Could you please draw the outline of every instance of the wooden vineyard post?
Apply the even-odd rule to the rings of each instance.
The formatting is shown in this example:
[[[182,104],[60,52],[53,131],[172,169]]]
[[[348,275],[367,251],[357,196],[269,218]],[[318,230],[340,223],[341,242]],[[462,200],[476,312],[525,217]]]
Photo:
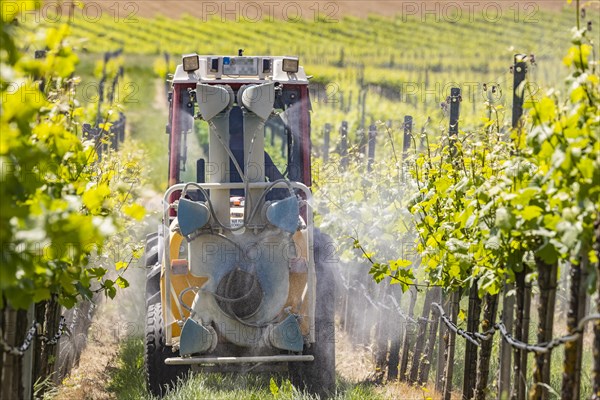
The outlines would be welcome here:
[[[448,333],[449,336],[446,350],[444,378],[443,400],[451,400],[453,381],[452,383],[454,368],[454,360],[455,350],[456,334],[449,330]],[[451,294],[451,321],[456,325],[459,308],[460,292],[456,291]]]
[[[499,385],[498,390],[500,399],[509,397],[511,390],[511,370],[512,350],[510,345],[504,340],[502,340],[500,346],[500,374],[498,383]],[[503,298],[501,320],[504,324],[506,326],[507,332],[512,332],[514,315],[514,295],[509,295],[509,292],[514,289],[514,285],[510,284],[506,284],[503,293]]]
[[[431,305],[433,301],[434,293],[432,289],[431,289],[426,292],[421,318],[418,321],[418,329],[414,349],[410,373],[408,380],[411,383],[415,383],[418,381],[419,369],[427,336],[427,325],[428,317],[430,313]]]
[[[378,300],[380,304],[377,311],[377,327],[375,335],[376,352],[375,356],[377,372],[377,382],[382,383],[385,373],[387,362],[389,344],[388,337],[388,333],[390,332],[392,316],[389,309],[385,308],[381,305],[385,304],[386,295],[390,287],[386,281],[385,284],[378,287],[379,291]]]
[[[413,117],[409,115],[404,117],[403,130],[403,152],[402,159],[403,163],[402,174],[402,178],[404,178],[405,170],[409,167],[405,164],[408,156],[408,151],[410,147],[411,138],[412,138],[413,121]]]
[[[465,345],[465,356],[463,382],[463,399],[470,400],[473,396],[476,382],[477,368],[477,346],[471,342],[467,341]],[[467,331],[472,332],[478,331],[480,319],[481,307],[481,301],[478,295],[478,288],[477,281],[474,281],[469,291],[469,306],[467,316]]]
[[[482,342],[477,365],[477,380],[474,395],[474,400],[486,400],[487,398],[490,361],[493,346],[493,342],[491,339]],[[495,324],[498,302],[498,295],[493,295],[487,294],[485,297],[485,306],[484,315],[482,323],[482,330],[487,331]],[[470,395],[468,399],[472,398]]]
[[[22,370],[19,357],[8,353],[2,352],[0,355],[0,370],[2,374],[0,378],[2,385],[0,385],[0,398],[4,399],[19,398],[22,394],[20,389],[21,385],[21,378]],[[10,346],[15,347],[21,344],[16,342],[19,340],[17,333],[17,311],[7,306],[2,311],[2,322],[0,331],[3,335],[2,339]]]
[[[340,132],[341,141],[340,144],[340,148],[341,166],[343,171],[347,170],[349,160],[348,159],[348,121],[343,121],[341,125]]]
[[[404,131],[403,140],[403,161],[405,161],[407,157],[410,146],[412,136],[413,120],[412,116],[407,115],[404,118],[403,133]]]
[[[424,386],[428,381],[435,348],[438,328],[439,322],[439,318],[433,308],[431,306],[429,316],[431,323],[426,347],[424,351],[424,355],[421,359],[419,370],[419,378],[418,382],[420,386]],[[437,303],[441,303],[441,288],[437,287],[432,289],[433,293],[433,302]],[[442,338],[438,338],[438,339],[441,344]]]
[[[526,282],[527,269],[527,265],[522,265],[522,270],[516,273],[516,300],[517,306],[514,327],[514,335],[517,340],[527,342],[529,338],[529,324],[531,293],[531,285]],[[514,55],[513,74],[514,75],[513,84],[512,128],[520,131],[522,128],[521,119],[523,112],[524,88],[524,83],[526,78],[527,68],[524,55],[518,54]],[[528,356],[527,351],[515,349],[514,356],[514,375],[515,383],[512,393],[512,399],[524,399],[526,395],[527,372]],[[508,387],[504,387],[501,393],[506,393],[510,386],[509,384]],[[508,345],[503,342],[503,347]]]
[[[369,311],[368,308],[368,302],[366,298],[367,294],[367,290],[363,283],[357,280],[355,289],[355,297],[353,309],[354,315],[352,338],[353,338],[355,344],[360,344],[365,345],[369,344],[368,339],[365,334],[366,324],[366,316]]]
[[[376,125],[372,124],[369,128],[368,141],[368,157],[367,172],[371,172],[375,157],[375,150],[376,144],[377,130]]]
[[[51,376],[57,379],[53,374],[55,371],[55,362],[59,349],[59,342],[53,343],[42,342],[38,353],[34,362],[34,370],[38,374],[34,376],[34,382],[41,378]],[[61,314],[61,307],[56,298],[52,298],[44,302],[42,310],[36,309],[36,313],[42,311],[44,316],[43,319],[44,323],[43,330],[43,334],[47,337],[51,338],[59,333]]]
[[[435,390],[440,393],[443,391],[444,377],[445,357],[448,340],[448,330],[445,324],[440,321],[439,323],[438,346],[436,365],[436,369]],[[444,310],[448,310],[450,305],[450,300],[451,298],[448,293],[442,291],[442,306]],[[439,316],[437,317],[439,322]]]
[[[515,339],[526,343],[529,339],[529,326],[531,303],[531,284],[526,281],[526,267],[524,266],[524,270],[516,274],[516,298],[517,306],[515,322]],[[525,399],[526,394],[528,354],[525,350],[515,349],[514,359],[515,369],[515,386],[512,397],[514,399]]]
[[[398,370],[400,359],[400,350],[401,340],[407,325],[401,323],[401,318],[398,318],[399,315],[394,314],[390,319],[391,329],[390,343],[388,363],[388,375],[387,377],[388,381],[393,381],[398,379]],[[398,301],[398,306],[400,306],[402,298],[401,296]],[[392,296],[395,294],[393,288],[391,288]],[[395,310],[398,312],[401,310]],[[400,291],[400,296],[402,295]]]
[[[364,132],[366,124],[365,125],[366,113],[366,106],[367,90],[365,88],[359,96],[363,97],[361,99],[360,107],[361,105],[361,112],[360,129]]]
[[[347,312],[345,320],[346,331],[351,338],[355,338],[355,329],[357,317],[356,316],[356,309],[357,299],[360,294],[355,286],[356,282],[354,279],[348,279],[349,286],[348,291],[348,299],[346,308]]]
[[[170,62],[170,55],[166,50],[163,54],[164,59],[166,67],[167,75],[169,74]],[[169,80],[164,77],[164,90],[165,96],[169,93],[170,89],[170,84]]]
[[[592,400],[600,400],[600,320],[596,320],[593,325],[594,338],[593,343],[593,360],[594,358],[592,376]],[[600,259],[600,212],[594,225],[595,229],[595,241],[594,245],[597,259]],[[596,279],[595,313],[600,313],[600,279]],[[596,262],[595,269],[596,276],[600,278],[600,262]]]
[[[538,308],[539,321],[538,328],[538,343],[547,343],[552,339],[555,307],[557,273],[558,267],[557,263],[549,264],[536,257],[536,263],[538,271],[538,281],[540,292]],[[550,385],[550,372],[551,358],[552,350],[547,353],[536,353],[534,367],[534,380],[533,385],[530,391],[530,399],[535,400],[545,400],[549,399],[549,392],[543,385]]]
[[[348,100],[346,108],[343,111],[347,113],[350,112],[350,111],[352,107],[352,101],[353,95],[352,91],[349,91]]]
[[[331,124],[327,123],[326,123],[324,127],[324,141],[322,151],[322,156],[323,162],[327,163],[329,159],[329,150],[330,140]]]
[[[399,372],[401,381],[406,381],[406,375],[408,363],[409,355],[409,351],[411,344],[411,338],[414,334],[415,327],[412,321],[414,314],[414,308],[416,303],[417,293],[416,289],[412,286],[410,292],[411,297],[410,302],[408,316],[406,323],[402,344],[402,356],[400,362],[400,370]]]
[[[571,286],[570,284],[569,307],[567,318],[567,325],[569,333],[572,333],[576,328],[579,321],[584,318],[586,311],[586,302],[587,294],[585,288],[585,284],[587,280],[587,271],[589,262],[588,257],[586,252],[582,252],[583,256],[579,259],[579,264],[570,264]],[[576,399],[580,398],[581,371],[583,344],[583,335],[578,340],[565,343],[565,355],[563,369],[562,389],[561,394],[562,398],[571,398]]]
[[[359,308],[360,312],[358,322],[358,331],[357,335],[358,343],[367,346],[371,343],[370,333],[371,329],[370,318],[376,310],[374,310],[369,300],[371,300],[369,286],[369,281],[362,287],[362,292],[360,295],[360,300],[361,302]]]
[[[513,73],[514,77],[513,82],[513,98],[512,121],[512,127],[515,129],[520,129],[521,119],[523,112],[524,93],[525,91],[524,83],[526,78],[527,69],[527,65],[525,60],[526,56],[521,54],[516,54],[514,57]]]
[[[454,157],[456,153],[455,141],[457,140],[460,114],[461,91],[460,88],[451,88],[450,99],[449,97],[450,107],[449,134],[449,142],[451,154]],[[452,387],[452,383],[453,373],[456,335],[454,332],[448,331],[449,336],[445,356],[445,362],[443,400],[451,400]],[[456,324],[459,310],[460,292],[451,293],[451,321]]]
[[[444,357],[443,387],[442,396],[443,400],[451,400],[454,359],[456,334],[450,330],[445,331],[447,336]],[[450,97],[446,100],[450,103],[449,134],[449,143],[451,156],[454,158],[456,154],[455,140],[457,140],[460,115],[461,92],[460,88],[451,88]],[[456,324],[459,310],[460,292],[457,291],[450,294],[450,313],[452,322]]]
[[[459,121],[460,115],[460,103],[462,99],[461,94],[460,88],[451,88],[451,91],[449,99],[450,105],[449,135],[449,143],[451,151],[452,156],[456,156],[456,151],[455,142],[457,138],[458,134]]]
[[[348,333],[349,306],[350,293],[351,289],[351,285],[348,268],[346,270],[346,279],[345,284],[343,284],[344,289],[345,289],[342,295],[342,301],[341,303],[342,307],[341,316],[340,314],[342,328],[345,333]]]

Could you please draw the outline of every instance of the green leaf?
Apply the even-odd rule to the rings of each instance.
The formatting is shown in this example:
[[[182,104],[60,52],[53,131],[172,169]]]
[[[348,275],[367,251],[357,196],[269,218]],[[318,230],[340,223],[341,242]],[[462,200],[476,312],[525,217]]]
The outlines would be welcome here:
[[[409,260],[403,259],[400,259],[396,260],[390,260],[389,262],[389,266],[392,271],[396,271],[399,268],[404,268],[409,267],[413,263]]]
[[[33,302],[37,303],[43,301],[43,300],[47,300],[51,298],[51,293],[49,288],[37,288],[34,294],[33,301]]]
[[[138,204],[132,203],[134,204],[127,205],[123,207],[123,212],[127,215],[133,218],[138,221],[141,221],[144,217],[146,213],[146,209],[142,206]]]
[[[65,295],[59,297],[59,303],[63,306],[68,309],[70,309],[74,307],[77,301],[76,297],[75,296]]]
[[[369,272],[369,274],[373,275],[373,279],[378,283],[382,281],[388,274],[388,266],[385,264],[377,263],[373,263]]]
[[[120,261],[115,264],[115,269],[118,271],[125,268],[129,265],[128,263],[123,261]]]
[[[109,279],[103,282],[103,287],[106,294],[108,296],[113,300],[116,295],[116,287],[114,286],[115,282]]]
[[[104,201],[111,193],[110,189],[107,184],[102,184],[87,191],[83,194],[82,199],[83,203],[90,212],[95,213],[97,212],[99,208],[103,205]]]
[[[460,278],[461,272],[460,266],[456,263],[452,263],[454,264],[450,265],[449,272],[450,277],[453,278]]]
[[[79,294],[84,298],[91,300],[93,297],[93,292],[90,290],[89,285],[83,285],[82,283],[78,282],[75,285]]]
[[[88,273],[91,277],[97,278],[99,280],[106,274],[107,270],[103,268],[99,267],[95,267],[93,268],[89,268],[87,269]]]
[[[536,206],[526,206],[522,212],[521,213],[521,214],[524,219],[524,220],[529,221],[538,217],[541,215],[543,210],[540,207]]]
[[[129,282],[124,278],[120,276],[120,277],[117,278],[115,282],[120,288],[125,288],[129,287]]]
[[[538,103],[536,107],[531,110],[535,118],[539,120],[538,122],[543,123],[551,122],[555,118],[556,114],[556,106],[553,100],[547,97],[543,97]]]
[[[512,229],[514,222],[514,218],[505,207],[501,207],[496,210],[496,226],[506,231]]]
[[[542,259],[546,264],[552,265],[558,261],[558,253],[556,249],[550,242],[547,242],[536,251],[536,255]]]

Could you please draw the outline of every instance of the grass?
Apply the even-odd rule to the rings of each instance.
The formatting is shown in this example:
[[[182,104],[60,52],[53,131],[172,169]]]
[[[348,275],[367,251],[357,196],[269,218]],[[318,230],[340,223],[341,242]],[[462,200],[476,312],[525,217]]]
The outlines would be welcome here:
[[[315,400],[313,396],[299,391],[290,384],[288,380],[281,376],[269,376],[265,374],[226,374],[212,373],[208,374],[196,373],[180,381],[174,390],[164,397],[165,400],[189,400],[193,399],[228,400],[262,400],[266,399],[297,400]],[[143,356],[143,338],[133,338],[121,343],[117,365],[110,375],[110,380],[107,390],[112,393],[120,400],[131,400],[154,399],[145,389],[145,382]],[[338,393],[335,400],[383,400],[389,397],[377,393],[376,386],[368,384],[354,384],[338,376]],[[272,382],[277,385],[278,390],[271,390]]]

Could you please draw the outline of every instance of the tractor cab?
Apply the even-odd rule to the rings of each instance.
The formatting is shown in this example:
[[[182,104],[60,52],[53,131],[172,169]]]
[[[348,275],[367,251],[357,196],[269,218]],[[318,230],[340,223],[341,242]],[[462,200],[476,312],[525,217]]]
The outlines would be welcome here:
[[[330,391],[334,381],[333,340],[328,344],[318,336],[333,326],[333,287],[323,295],[317,290],[325,290],[325,273],[317,272],[315,253],[315,234],[311,207],[310,114],[308,80],[296,57],[191,55],[183,57],[173,76],[167,132],[169,136],[169,186],[164,195],[163,226],[155,235],[150,235],[146,246],[147,286],[147,331],[146,364],[151,392],[158,394],[183,371],[190,368],[247,371],[258,366],[287,367],[319,391]],[[208,143],[205,149],[189,144],[198,120],[207,130]],[[327,302],[327,318],[317,318],[323,302]],[[190,159],[195,170],[190,180]],[[320,372],[312,378],[315,365]]]
[[[205,181],[228,178],[230,182],[240,182],[241,178],[236,163],[242,171],[249,165],[254,180],[260,180],[262,176],[271,181],[283,178],[310,186],[311,181],[310,166],[310,105],[307,76],[295,57],[255,57],[199,56],[195,54],[183,56],[183,63],[178,66],[173,78],[172,92],[170,96],[170,113],[167,131],[170,135],[169,185],[181,183],[181,172],[188,168],[188,153],[186,136],[193,133],[194,118],[199,118],[212,125],[206,112],[216,112],[209,107],[225,107],[217,120],[225,130],[220,136],[210,134],[208,154],[196,160],[197,180]],[[248,108],[244,106],[242,99],[243,92],[250,86],[261,85],[260,95],[272,97],[268,99],[252,99],[257,104],[268,104],[264,110],[266,119],[261,122],[264,135],[245,134],[248,127],[244,125],[244,114],[248,114]],[[229,148],[235,157],[219,167],[210,158],[226,155],[225,147]],[[251,149],[245,145],[245,140],[256,139]],[[217,97],[223,102],[218,106],[214,104]],[[259,94],[258,88],[250,90],[255,95]],[[258,154],[259,147],[264,150],[264,154]],[[244,155],[249,156],[253,160],[244,160]],[[260,162],[261,169],[255,163]],[[249,99],[250,91],[245,97]]]

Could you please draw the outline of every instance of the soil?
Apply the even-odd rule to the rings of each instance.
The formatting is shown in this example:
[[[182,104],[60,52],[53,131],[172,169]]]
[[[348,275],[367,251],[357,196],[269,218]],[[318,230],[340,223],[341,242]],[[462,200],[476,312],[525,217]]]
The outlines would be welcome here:
[[[105,389],[110,379],[110,372],[116,368],[119,345],[118,332],[115,337],[114,327],[121,323],[116,312],[111,312],[107,304],[102,304],[97,311],[88,336],[87,346],[81,356],[79,365],[72,370],[70,375],[64,379],[54,400],[111,400],[116,398]]]

